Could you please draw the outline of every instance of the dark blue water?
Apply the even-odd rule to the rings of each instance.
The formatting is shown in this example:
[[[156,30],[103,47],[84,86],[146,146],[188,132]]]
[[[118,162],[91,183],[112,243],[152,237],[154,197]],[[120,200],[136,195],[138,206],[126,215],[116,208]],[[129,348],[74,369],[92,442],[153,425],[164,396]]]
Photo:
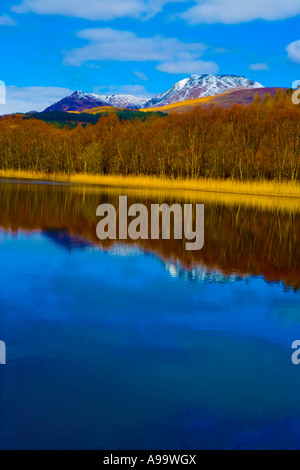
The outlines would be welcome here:
[[[7,345],[7,365],[0,365],[0,449],[149,449],[300,449],[300,367],[292,364],[292,343],[300,338],[300,205],[295,201],[282,200],[263,209],[259,197],[257,204],[201,201],[205,203],[205,246],[200,252],[185,252],[181,241],[148,241],[143,244],[101,245],[96,236],[96,208],[103,202],[118,203],[119,190],[82,188],[63,185],[30,184],[0,181],[0,339]],[[179,196],[130,192],[131,202],[181,202]]]
[[[145,449],[300,448],[300,368],[291,363],[291,343],[300,337],[300,294],[284,288],[282,283],[267,283],[263,277],[227,275],[200,266],[188,275],[175,263],[162,261],[155,255],[144,254],[139,248],[122,246],[105,251],[88,243],[72,247],[72,242],[41,231],[19,231],[18,236],[2,230],[0,234],[0,281],[1,337],[7,344],[7,366],[1,366],[1,406],[0,447],[5,449]]]

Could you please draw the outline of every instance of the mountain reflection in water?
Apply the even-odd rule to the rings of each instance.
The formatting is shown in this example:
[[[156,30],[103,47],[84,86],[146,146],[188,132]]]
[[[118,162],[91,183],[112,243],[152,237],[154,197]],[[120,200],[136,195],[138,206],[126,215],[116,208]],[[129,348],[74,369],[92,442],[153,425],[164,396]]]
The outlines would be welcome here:
[[[171,276],[183,277],[194,282],[204,278],[216,282],[232,282],[248,275],[263,276],[267,282],[283,282],[286,288],[300,289],[300,199],[270,198],[266,207],[261,206],[259,196],[256,200],[250,197],[249,203],[239,202],[237,197],[231,200],[229,196],[195,193],[188,199],[181,193],[144,191],[115,188],[105,188],[79,187],[67,185],[30,184],[25,182],[7,182],[3,180],[0,184],[0,203],[3,210],[0,214],[0,228],[14,232],[21,230],[39,230],[55,243],[69,250],[93,247],[100,247],[105,250],[116,250],[117,242],[100,242],[96,235],[96,227],[99,220],[96,216],[96,209],[100,204],[109,203],[117,208],[119,195],[128,195],[128,205],[141,202],[149,208],[152,203],[166,203],[170,205],[174,203],[205,203],[205,245],[201,251],[186,251],[182,240],[140,240],[136,242],[126,241],[127,247],[137,247],[148,253],[154,254],[164,261]]]
[[[119,449],[180,450],[201,449],[299,449],[300,415],[300,369],[291,362],[292,343],[300,337],[300,265],[299,238],[300,232],[299,199],[250,197],[234,195],[101,188],[1,181],[0,188],[0,337],[7,344],[7,365],[0,370],[0,449]],[[150,240],[100,243],[96,235],[96,207],[105,202],[118,207],[119,195],[127,195],[130,203],[205,203],[205,244],[201,251],[186,251],[184,240]]]

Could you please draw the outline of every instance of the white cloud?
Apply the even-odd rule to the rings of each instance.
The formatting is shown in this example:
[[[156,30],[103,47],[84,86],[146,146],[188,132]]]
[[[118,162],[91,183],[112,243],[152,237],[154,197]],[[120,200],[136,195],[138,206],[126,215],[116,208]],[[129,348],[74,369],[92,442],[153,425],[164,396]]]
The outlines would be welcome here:
[[[6,89],[5,82],[1,80],[0,81],[0,105],[4,105],[6,102]]]
[[[6,105],[0,105],[0,115],[18,112],[27,112],[32,110],[37,111],[42,111],[47,107],[72,93],[72,90],[66,88],[50,87],[41,87],[37,86],[20,88],[15,86],[6,86]]]
[[[258,63],[254,64],[252,64],[248,67],[252,70],[255,71],[265,71],[269,70],[269,68],[268,64],[264,63]]]
[[[71,50],[65,54],[64,65],[79,66],[89,61],[126,61],[148,62],[150,61],[159,62],[158,69],[168,73],[189,73],[190,70],[218,70],[218,66],[212,62],[205,63],[199,59],[208,48],[207,46],[201,43],[184,43],[175,38],[165,38],[161,36],[156,36],[149,38],[145,38],[139,37],[134,33],[127,31],[120,31],[107,28],[97,28],[84,30],[78,33],[79,37],[90,41],[91,42],[82,48]]]
[[[136,71],[134,71],[135,76],[140,80],[145,81],[149,80],[149,77],[148,79],[147,75],[142,72]]]
[[[208,62],[200,60],[191,61],[193,60],[189,61],[165,62],[158,65],[157,68],[159,70],[171,74],[201,74],[212,73],[210,74],[218,73],[219,69],[218,65],[213,62]]]
[[[78,37],[89,40],[90,44],[78,49],[71,50],[65,54],[65,65],[79,66],[88,61],[137,61],[141,62],[158,61],[167,61],[176,59],[187,60],[197,59],[208,47],[201,43],[184,43],[175,38],[165,38],[159,35],[149,38],[142,38],[131,32],[114,30],[109,28],[96,28],[84,30],[78,33]]]
[[[254,0],[241,2],[241,0],[195,0],[197,4],[181,15],[185,19],[192,24],[209,23],[207,24],[218,23],[233,24],[260,19],[268,21],[278,20],[293,17],[300,14],[300,0]]]
[[[152,17],[161,11],[165,5],[172,3],[183,3],[187,2],[191,3],[191,0],[87,0],[23,0],[20,4],[12,7],[13,11],[19,13],[26,13],[31,12],[43,15],[59,15],[83,18],[90,20],[100,20],[109,21],[118,18],[130,17],[131,18],[147,19]],[[254,0],[242,2],[241,0],[194,0],[195,5],[181,15],[192,24],[205,23],[219,23],[231,24],[250,21],[260,19],[270,21],[288,18],[300,14],[300,4],[299,0]]]
[[[289,44],[286,48],[286,49],[288,53],[288,57],[291,61],[296,63],[300,63],[300,40],[299,40]]]
[[[13,19],[9,17],[5,14],[0,16],[0,26],[12,26],[18,24]]]
[[[91,20],[111,20],[117,18],[127,17],[136,18],[148,18],[153,16],[162,10],[164,6],[169,3],[184,2],[189,0],[113,0],[109,1],[105,0],[24,0],[21,4],[12,8],[13,12],[24,13],[33,12],[39,14],[57,14],[67,16],[78,17]]]

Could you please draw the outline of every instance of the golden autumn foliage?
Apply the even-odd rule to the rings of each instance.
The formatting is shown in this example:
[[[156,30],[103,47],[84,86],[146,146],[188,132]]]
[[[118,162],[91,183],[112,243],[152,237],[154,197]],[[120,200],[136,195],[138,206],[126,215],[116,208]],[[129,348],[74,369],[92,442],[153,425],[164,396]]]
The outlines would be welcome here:
[[[117,115],[102,116],[97,124],[84,127],[80,124],[75,128],[59,128],[35,119],[24,119],[20,116],[8,116],[0,118],[0,170],[39,172],[50,174],[57,173],[72,175],[83,173],[94,175],[140,175],[170,178],[187,178],[228,179],[238,181],[260,181],[264,180],[296,182],[300,180],[299,166],[300,162],[300,107],[292,104],[290,96],[280,90],[273,99],[267,96],[262,103],[257,98],[252,105],[246,107],[235,105],[228,109],[215,108],[209,109],[197,108],[189,113],[159,117],[151,117],[143,123],[140,119],[120,121]]]
[[[99,106],[101,107],[92,108],[84,110],[83,112],[89,114],[96,114],[101,113],[110,114],[114,114],[125,109],[126,108],[107,106]],[[82,111],[67,111],[70,113],[78,114],[82,113]]]

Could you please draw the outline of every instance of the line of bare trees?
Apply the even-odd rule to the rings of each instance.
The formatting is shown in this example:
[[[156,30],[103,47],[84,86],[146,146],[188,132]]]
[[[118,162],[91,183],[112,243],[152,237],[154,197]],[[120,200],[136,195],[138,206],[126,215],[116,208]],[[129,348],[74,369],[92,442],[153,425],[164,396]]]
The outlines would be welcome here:
[[[254,103],[247,107],[235,105],[229,109],[214,108],[210,109],[198,108],[191,112],[160,117],[153,116],[144,122],[138,120],[121,122],[117,116],[113,115],[102,117],[96,125],[89,124],[85,127],[80,124],[75,128],[59,128],[36,119],[23,120],[22,116],[9,116],[0,118],[0,168],[5,169],[68,173],[84,172],[94,174],[153,175],[172,178],[203,177],[220,179],[229,178],[236,180],[257,180],[300,181],[300,106],[293,105],[289,95],[279,91],[273,100],[268,94],[262,103],[257,97]]]

